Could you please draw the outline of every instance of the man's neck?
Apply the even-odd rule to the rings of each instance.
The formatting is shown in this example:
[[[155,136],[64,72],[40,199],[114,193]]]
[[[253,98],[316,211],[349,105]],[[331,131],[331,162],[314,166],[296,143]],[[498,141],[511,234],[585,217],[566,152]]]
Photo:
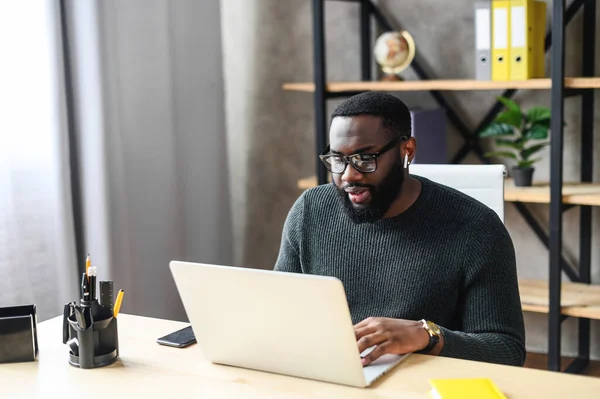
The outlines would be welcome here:
[[[405,173],[405,178],[400,190],[396,198],[384,216],[384,218],[390,218],[398,215],[402,213],[412,206],[419,196],[421,191],[421,182],[417,179]]]

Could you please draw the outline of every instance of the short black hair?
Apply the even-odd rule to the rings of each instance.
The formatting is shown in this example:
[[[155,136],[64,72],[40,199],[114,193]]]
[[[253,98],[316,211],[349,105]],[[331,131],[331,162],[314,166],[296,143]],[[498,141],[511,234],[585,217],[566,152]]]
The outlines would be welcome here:
[[[361,115],[372,115],[382,117],[382,126],[398,137],[404,136],[408,139],[411,135],[411,115],[407,106],[397,97],[386,93],[369,91],[352,96],[337,106],[331,116],[331,122],[337,116],[347,117]]]

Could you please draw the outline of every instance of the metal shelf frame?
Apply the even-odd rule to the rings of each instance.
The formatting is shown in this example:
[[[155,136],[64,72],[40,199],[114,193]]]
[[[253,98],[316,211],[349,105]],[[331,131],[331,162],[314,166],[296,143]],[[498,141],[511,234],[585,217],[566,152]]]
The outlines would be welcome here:
[[[548,235],[523,203],[514,203],[517,210],[549,251],[548,370],[561,371],[561,326],[565,318],[560,314],[561,284],[561,274],[563,270],[570,280],[590,284],[591,270],[592,207],[580,205],[580,233],[579,264],[576,268],[565,260],[562,253],[562,213],[574,207],[562,203],[563,167],[563,140],[564,98],[577,96],[581,97],[581,182],[593,182],[593,157],[594,89],[568,90],[564,88],[565,38],[565,27],[579,11],[583,12],[582,77],[594,77],[595,25],[596,0],[573,0],[567,8],[565,0],[553,0],[551,28],[545,38],[545,51],[551,50],[551,110],[550,155],[551,159],[550,182],[550,219]],[[326,107],[328,99],[353,96],[358,91],[328,92],[326,88],[327,79],[325,37],[325,0],[312,0],[313,38],[315,137],[316,155],[327,146],[327,124]],[[470,129],[459,114],[439,91],[433,89],[430,93],[464,140],[464,144],[450,163],[461,163],[470,152],[474,152],[481,162],[489,163],[478,140],[478,132],[491,122],[503,108],[503,104],[497,101],[474,129]],[[360,8],[360,50],[361,80],[367,81],[372,79],[372,61],[371,24],[373,20],[385,31],[396,30],[377,6],[370,0],[345,0],[349,3],[356,3]],[[578,374],[589,364],[590,346],[590,319],[580,318],[578,328],[578,357],[563,371]],[[421,80],[432,79],[422,66],[420,56],[416,56],[410,67]],[[327,171],[315,155],[317,184],[327,183]],[[516,88],[503,91],[502,96],[510,98],[516,94]]]

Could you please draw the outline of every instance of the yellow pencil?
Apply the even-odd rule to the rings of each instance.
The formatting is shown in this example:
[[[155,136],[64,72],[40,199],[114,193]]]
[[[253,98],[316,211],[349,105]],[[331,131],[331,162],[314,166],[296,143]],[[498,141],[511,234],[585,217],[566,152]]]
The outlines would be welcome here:
[[[118,294],[114,308],[113,317],[117,317],[118,314],[120,309],[124,293],[124,291],[125,290],[121,289]]]
[[[85,273],[87,277],[88,283],[89,281],[89,277],[88,270],[91,265],[91,259],[89,253],[87,256],[86,262],[86,266]]]

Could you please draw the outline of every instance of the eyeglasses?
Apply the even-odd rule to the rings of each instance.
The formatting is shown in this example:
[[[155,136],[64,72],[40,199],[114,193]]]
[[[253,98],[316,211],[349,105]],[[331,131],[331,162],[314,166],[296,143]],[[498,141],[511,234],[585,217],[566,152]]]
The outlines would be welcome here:
[[[328,154],[330,148],[329,144],[319,156],[319,157],[326,167],[331,173],[340,174],[345,171],[347,164],[351,164],[356,170],[362,173],[371,173],[377,171],[377,159],[386,152],[395,147],[399,141],[405,141],[409,138],[405,136],[400,136],[387,143],[379,152],[371,154],[355,154],[347,156],[336,154]]]

